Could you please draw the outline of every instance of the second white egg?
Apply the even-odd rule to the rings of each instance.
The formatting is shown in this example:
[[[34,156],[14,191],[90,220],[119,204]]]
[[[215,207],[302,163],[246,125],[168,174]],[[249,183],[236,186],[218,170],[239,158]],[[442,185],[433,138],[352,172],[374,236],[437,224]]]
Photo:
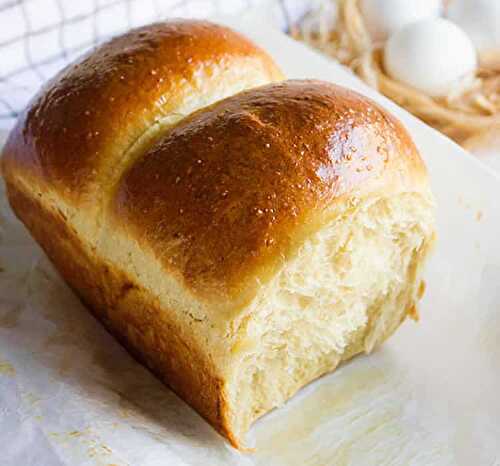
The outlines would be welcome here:
[[[373,38],[377,40],[384,40],[391,34],[408,24],[424,19],[437,17],[442,13],[443,5],[442,0],[361,0],[359,5],[366,24]]]
[[[448,11],[448,15],[449,19],[457,24],[465,30],[471,38],[480,53],[500,52],[500,0],[453,0],[449,2]]]
[[[471,40],[458,26],[447,20],[440,18],[421,21],[411,24],[399,30],[390,37],[385,46],[384,53],[384,66],[387,73],[393,78],[409,85],[431,96],[444,96],[455,86],[475,72],[477,65],[477,59],[476,52]]]

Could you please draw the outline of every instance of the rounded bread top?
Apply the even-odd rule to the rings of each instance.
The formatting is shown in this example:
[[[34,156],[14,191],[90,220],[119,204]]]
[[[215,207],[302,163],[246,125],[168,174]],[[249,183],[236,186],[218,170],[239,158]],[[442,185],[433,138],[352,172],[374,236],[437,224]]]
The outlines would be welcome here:
[[[126,172],[118,185],[113,207],[115,227],[125,229],[196,294],[215,300],[251,297],[259,284],[265,283],[305,238],[337,215],[339,204],[372,195],[389,196],[405,192],[420,192],[429,195],[426,169],[412,141],[400,123],[372,101],[354,92],[326,82],[292,80],[251,89],[216,103],[184,119],[160,140]]]

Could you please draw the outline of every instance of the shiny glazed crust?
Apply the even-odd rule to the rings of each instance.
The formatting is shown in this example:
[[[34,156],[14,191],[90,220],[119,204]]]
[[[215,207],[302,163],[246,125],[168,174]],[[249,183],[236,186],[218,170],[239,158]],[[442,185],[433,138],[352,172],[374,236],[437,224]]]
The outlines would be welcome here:
[[[283,77],[268,55],[238,34],[224,27],[201,21],[174,21],[141,28],[110,41],[54,78],[30,104],[11,133],[4,150],[2,168],[11,205],[67,281],[94,313],[121,342],[238,448],[242,441],[234,431],[225,378],[234,331],[245,308],[293,255],[303,241],[337,216],[338,205],[381,193],[388,196],[409,191],[428,195],[427,172],[408,134],[398,122],[370,100],[332,84],[316,81],[292,81],[268,84]]]
[[[243,36],[227,28],[204,21],[179,20],[142,27],[113,39],[65,69],[53,78],[35,98],[20,118],[7,143],[5,153],[10,154],[9,161],[75,203],[90,197],[109,183],[112,174],[117,172],[117,165],[143,134],[158,125],[162,118],[189,113],[197,108],[196,101],[217,100],[245,88],[249,75],[256,78],[251,86],[281,79],[282,75],[269,57]]]

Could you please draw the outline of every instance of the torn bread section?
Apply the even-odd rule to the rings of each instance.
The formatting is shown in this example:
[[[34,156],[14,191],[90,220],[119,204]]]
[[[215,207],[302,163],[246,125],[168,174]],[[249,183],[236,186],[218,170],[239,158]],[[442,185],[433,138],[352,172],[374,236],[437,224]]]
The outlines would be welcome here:
[[[434,240],[431,200],[417,193],[405,193],[391,198],[369,199],[353,209],[349,209],[303,244],[294,260],[287,264],[254,302],[232,351],[236,361],[230,378],[229,389],[235,430],[241,437],[256,419],[270,410],[281,405],[303,386],[322,375],[335,369],[338,364],[361,352],[369,353],[393,333],[405,318],[413,313],[421,291],[421,268]]]

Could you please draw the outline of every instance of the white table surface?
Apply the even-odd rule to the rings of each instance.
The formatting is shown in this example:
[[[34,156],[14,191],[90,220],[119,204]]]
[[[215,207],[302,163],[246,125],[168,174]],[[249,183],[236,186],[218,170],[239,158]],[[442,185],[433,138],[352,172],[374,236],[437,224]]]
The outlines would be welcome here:
[[[151,466],[156,465],[376,465],[500,465],[500,402],[500,287],[500,179],[453,143],[374,92],[338,66],[263,24],[263,20],[248,16],[235,24],[272,53],[290,77],[313,77],[337,82],[372,96],[397,115],[409,129],[427,163],[437,201],[439,242],[426,274],[428,290],[421,309],[421,323],[405,323],[383,349],[370,356],[358,358],[334,374],[313,383],[283,408],[260,420],[249,435],[255,440],[257,452],[247,456],[234,451],[198,416],[138,364],[96,323],[72,294],[6,206],[4,194],[0,194],[0,344],[0,464],[4,466],[101,465]]]

